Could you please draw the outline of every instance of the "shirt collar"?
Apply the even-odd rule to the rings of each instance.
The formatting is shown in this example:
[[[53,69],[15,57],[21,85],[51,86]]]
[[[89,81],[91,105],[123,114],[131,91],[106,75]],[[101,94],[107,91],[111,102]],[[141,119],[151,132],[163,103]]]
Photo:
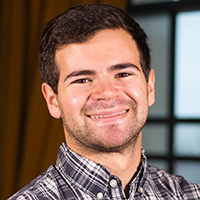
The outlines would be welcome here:
[[[77,154],[68,148],[68,147],[64,142],[60,147],[58,153],[57,161],[56,165],[58,169],[63,176],[64,179],[75,185],[83,191],[87,193],[90,193],[90,195],[95,194],[100,192],[104,193],[109,181],[110,173],[110,171],[106,169],[106,168],[99,164],[97,164]]]
[[[131,191],[135,191],[137,190],[140,194],[141,192],[141,187],[143,191],[145,187],[145,183],[147,182],[148,177],[148,173],[146,173],[147,165],[147,159],[145,155],[145,151],[142,146],[141,153],[141,162],[138,168],[137,174],[136,174],[135,178],[131,181],[130,185],[130,189]]]
[[[60,147],[58,152],[57,163],[56,165],[59,171],[63,177],[67,182],[69,181],[70,183],[75,185],[83,191],[90,194],[91,195],[95,195],[100,192],[102,193],[106,192],[107,188],[108,185],[112,175],[111,175],[110,171],[103,166],[99,164],[97,164],[90,160],[81,156],[69,149],[67,145],[64,142]],[[143,187],[145,180],[146,180],[144,175],[146,171],[147,164],[147,160],[145,155],[144,153],[144,149],[142,148],[141,164],[140,165],[138,169],[138,173],[130,184],[130,190],[136,190],[140,187]]]

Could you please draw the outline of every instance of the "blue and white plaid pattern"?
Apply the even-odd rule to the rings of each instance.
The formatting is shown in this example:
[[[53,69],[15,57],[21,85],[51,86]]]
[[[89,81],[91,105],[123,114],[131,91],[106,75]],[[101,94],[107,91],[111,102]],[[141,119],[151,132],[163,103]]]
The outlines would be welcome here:
[[[92,200],[96,199],[109,200],[109,199],[116,200],[124,200],[126,199],[120,179],[111,173],[106,168],[99,164],[97,164],[77,154],[69,149],[66,144],[63,143],[59,149],[57,163],[55,166],[50,166],[48,170],[38,177],[16,194],[9,198],[9,200],[63,200]],[[142,150],[143,162],[136,176],[130,184],[129,197],[130,200],[134,199],[151,200],[181,200],[179,199],[187,200],[195,200],[200,199],[200,185],[187,182],[183,177],[179,176],[171,175],[160,169],[147,165],[147,160],[144,154],[144,150]],[[111,180],[115,180],[114,185],[111,184]]]

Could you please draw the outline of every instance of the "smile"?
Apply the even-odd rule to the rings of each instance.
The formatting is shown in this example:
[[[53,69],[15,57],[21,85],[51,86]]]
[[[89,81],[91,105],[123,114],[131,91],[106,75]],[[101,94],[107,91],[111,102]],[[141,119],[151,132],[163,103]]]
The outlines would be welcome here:
[[[121,115],[129,111],[127,110],[125,110],[123,111],[110,114],[107,114],[103,115],[105,114],[95,115],[89,115],[87,116],[93,119],[105,118],[117,116]]]

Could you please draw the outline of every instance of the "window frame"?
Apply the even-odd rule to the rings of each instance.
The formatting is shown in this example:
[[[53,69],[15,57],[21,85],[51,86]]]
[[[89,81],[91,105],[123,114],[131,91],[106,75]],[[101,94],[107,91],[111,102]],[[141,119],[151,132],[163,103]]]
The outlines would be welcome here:
[[[192,11],[196,11],[200,10],[200,0],[181,0],[177,2],[156,3],[137,5],[132,5],[132,1],[129,1],[128,12],[133,16],[141,16],[149,14],[154,14],[152,15],[161,14],[167,14],[170,16],[171,24],[171,30],[170,53],[171,51],[170,58],[170,74],[171,72],[169,83],[170,91],[169,98],[170,113],[168,117],[162,118],[157,118],[149,117],[146,124],[157,124],[162,123],[166,124],[169,128],[169,147],[167,155],[160,156],[155,154],[151,154],[146,152],[147,157],[150,159],[162,160],[167,161],[169,170],[167,171],[172,174],[175,172],[174,165],[175,161],[200,161],[200,159],[196,157],[190,156],[186,156],[182,157],[174,155],[173,151],[174,137],[174,128],[177,123],[200,123],[200,119],[194,118],[195,119],[188,118],[180,119],[175,117],[174,112],[174,104],[175,80],[174,82],[175,76],[175,53],[176,19],[176,15],[181,12]]]

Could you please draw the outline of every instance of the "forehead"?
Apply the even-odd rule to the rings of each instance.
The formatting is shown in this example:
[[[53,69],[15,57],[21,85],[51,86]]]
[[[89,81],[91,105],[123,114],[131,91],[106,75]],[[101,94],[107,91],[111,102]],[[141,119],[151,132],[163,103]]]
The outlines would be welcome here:
[[[121,63],[130,62],[135,62],[132,63],[140,67],[139,56],[139,52],[136,43],[132,37],[129,33],[122,29],[106,29],[100,31],[92,38],[86,42],[78,44],[70,44],[56,51],[55,59],[57,64],[60,71],[66,70],[70,70],[87,67],[91,67],[96,68],[100,66],[104,67]]]

